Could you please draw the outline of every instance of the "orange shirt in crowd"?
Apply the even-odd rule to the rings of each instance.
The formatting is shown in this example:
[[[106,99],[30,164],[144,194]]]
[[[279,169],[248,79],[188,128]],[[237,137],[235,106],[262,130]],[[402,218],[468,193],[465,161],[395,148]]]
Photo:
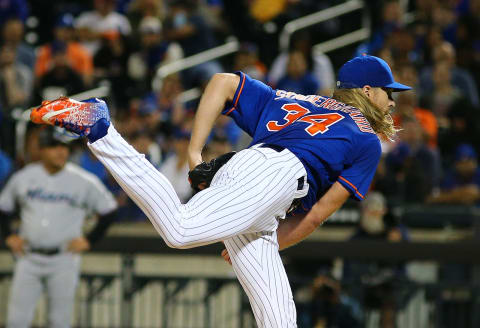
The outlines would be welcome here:
[[[69,42],[66,49],[66,54],[74,70],[83,76],[91,76],[93,73],[93,61],[92,57],[82,45],[78,43],[74,42]],[[36,77],[40,77],[49,71],[52,62],[51,45],[47,44],[39,49],[35,66],[35,73]]]
[[[431,111],[425,109],[419,108],[415,108],[414,113],[415,117],[422,127],[428,137],[428,145],[433,148],[437,148],[438,126],[437,120],[434,115]],[[401,126],[401,117],[395,114],[393,118],[395,126]]]

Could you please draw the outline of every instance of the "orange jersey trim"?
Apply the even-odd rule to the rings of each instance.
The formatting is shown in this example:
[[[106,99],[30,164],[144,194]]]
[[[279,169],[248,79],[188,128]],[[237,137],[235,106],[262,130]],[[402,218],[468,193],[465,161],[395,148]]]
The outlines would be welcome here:
[[[244,74],[242,74],[242,82],[240,88],[240,89],[236,98],[235,102],[233,106],[225,115],[229,115],[233,110],[235,110],[240,97],[243,90],[244,85],[246,78]]]
[[[355,185],[354,185],[346,179],[341,176],[339,176],[339,180],[340,179],[346,183],[354,189],[356,194],[357,194],[363,199],[364,197],[358,190]]]

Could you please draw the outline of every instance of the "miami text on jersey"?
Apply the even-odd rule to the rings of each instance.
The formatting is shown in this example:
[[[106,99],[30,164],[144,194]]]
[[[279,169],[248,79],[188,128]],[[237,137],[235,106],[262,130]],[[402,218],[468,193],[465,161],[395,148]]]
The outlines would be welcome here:
[[[40,188],[36,188],[34,189],[29,189],[27,192],[27,197],[32,200],[35,199],[48,202],[65,202],[70,204],[71,206],[76,207],[77,203],[74,196],[64,193],[55,193],[46,191]]]

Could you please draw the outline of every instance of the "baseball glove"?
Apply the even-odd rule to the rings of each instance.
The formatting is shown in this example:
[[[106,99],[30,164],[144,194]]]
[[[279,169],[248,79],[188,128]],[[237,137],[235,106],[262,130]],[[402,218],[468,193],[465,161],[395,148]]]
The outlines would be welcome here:
[[[203,162],[190,171],[188,175],[190,184],[194,190],[199,191],[209,187],[212,180],[214,176],[221,167],[233,156],[237,152],[229,152],[211,160],[209,163]]]

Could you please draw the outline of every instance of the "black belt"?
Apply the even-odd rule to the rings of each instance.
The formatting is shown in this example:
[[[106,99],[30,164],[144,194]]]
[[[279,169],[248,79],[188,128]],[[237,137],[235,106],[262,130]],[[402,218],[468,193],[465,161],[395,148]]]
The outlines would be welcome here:
[[[33,253],[44,255],[55,255],[61,252],[60,248],[30,248],[30,252]]]
[[[278,152],[280,152],[286,149],[285,148],[285,147],[273,144],[263,143],[265,144],[262,144],[258,147],[265,148],[270,148]]]
[[[273,144],[264,143],[259,146],[261,148],[269,148],[274,150],[278,152],[281,152],[286,149],[285,147]],[[298,183],[297,190],[302,190],[305,182],[305,176],[301,176],[303,177],[298,178]]]

